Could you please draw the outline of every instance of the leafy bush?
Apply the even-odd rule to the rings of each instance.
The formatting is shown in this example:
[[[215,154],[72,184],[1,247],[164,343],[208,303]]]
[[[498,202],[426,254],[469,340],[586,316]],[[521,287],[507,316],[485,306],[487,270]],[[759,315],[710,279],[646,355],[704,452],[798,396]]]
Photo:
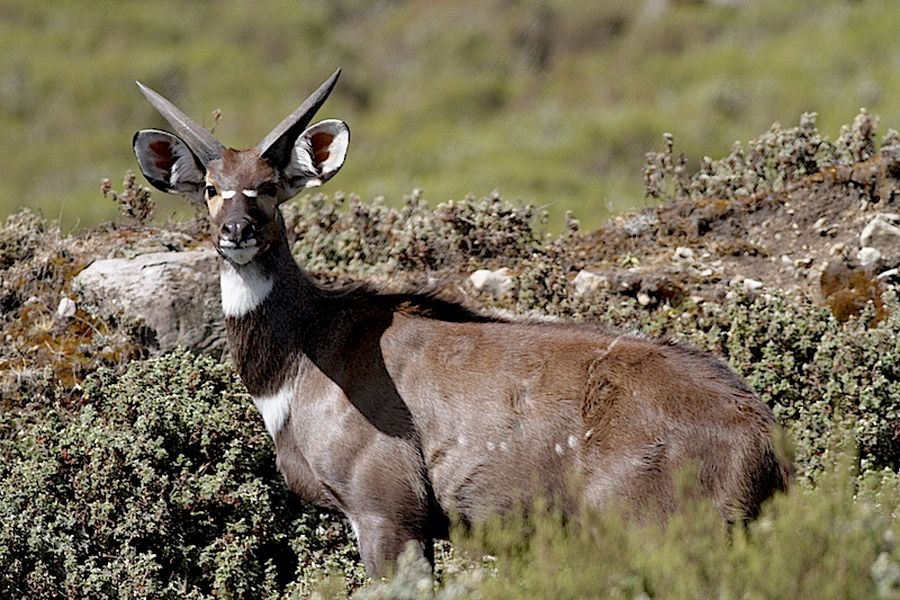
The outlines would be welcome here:
[[[56,223],[49,222],[28,209],[23,209],[0,224],[0,339],[0,399],[4,408],[19,406],[53,395],[54,387],[62,386],[70,388],[99,366],[117,364],[138,356],[142,351],[135,342],[128,327],[117,327],[80,309],[69,318],[59,319],[56,314],[69,282],[87,263],[94,259],[97,248],[62,235]]]
[[[676,156],[674,152],[674,137],[668,133],[664,135],[665,149],[661,152],[646,153],[644,170],[645,192],[649,197],[659,199],[674,199],[683,197],[728,199],[781,190],[805,177],[826,169],[834,169],[839,177],[850,178],[852,167],[876,157],[876,132],[878,119],[862,109],[850,126],[844,125],[836,142],[831,142],[818,131],[817,113],[803,113],[796,127],[786,129],[776,122],[765,134],[745,144],[735,143],[730,154],[716,161],[704,156],[697,173],[689,174],[687,167],[687,158],[683,155]],[[882,146],[884,152],[896,152],[897,132],[890,130],[885,136]]]
[[[477,200],[470,197],[461,202],[447,202],[432,209],[424,202],[419,191],[405,197],[400,208],[387,207],[380,198],[367,205],[355,196],[346,197],[340,194],[330,197],[319,194],[303,201],[288,204],[284,212],[288,229],[296,239],[293,252],[303,266],[311,271],[336,270],[355,273],[406,271],[432,271],[449,268],[456,269],[479,260],[496,259],[508,263],[527,257],[539,248],[545,214],[529,205],[504,201],[496,194]]]
[[[687,500],[682,511],[665,524],[637,523],[614,510],[598,513],[589,511],[570,518],[541,508],[530,511],[530,517],[508,516],[477,525],[473,531],[456,531],[453,542],[459,553],[471,557],[468,563],[456,559],[456,571],[443,579],[435,594],[437,598],[529,599],[534,598],[770,598],[825,599],[866,598],[894,599],[900,597],[900,518],[896,499],[900,493],[900,477],[892,471],[871,472],[858,478],[853,452],[837,443],[816,486],[802,484],[768,504],[759,518],[747,526],[726,530],[721,518],[707,503]],[[414,599],[428,597],[430,571],[406,554],[400,558],[400,574],[391,582],[376,582],[353,597]]]
[[[614,511],[566,521],[555,514],[543,514],[535,518],[498,521],[479,528],[475,535],[458,540],[459,545],[481,551],[486,547],[495,554],[497,575],[478,585],[478,597],[487,598],[786,598],[805,599],[896,598],[900,593],[900,534],[896,504],[886,504],[900,492],[900,479],[894,474],[873,474],[858,480],[845,456],[830,467],[815,489],[802,488],[777,498],[749,528],[726,532],[720,517],[705,503],[691,504],[662,527],[656,524],[640,525],[622,520]]]
[[[272,446],[250,401],[230,369],[209,359],[178,352],[157,359],[135,362],[120,378],[105,368],[88,379],[81,392],[82,407],[72,415],[54,406],[21,427],[14,439],[4,440],[0,482],[0,565],[0,596],[79,598],[114,597],[225,597],[270,596],[291,587],[301,592],[330,570],[338,569],[358,585],[362,575],[343,520],[302,505],[289,493],[274,466]]]

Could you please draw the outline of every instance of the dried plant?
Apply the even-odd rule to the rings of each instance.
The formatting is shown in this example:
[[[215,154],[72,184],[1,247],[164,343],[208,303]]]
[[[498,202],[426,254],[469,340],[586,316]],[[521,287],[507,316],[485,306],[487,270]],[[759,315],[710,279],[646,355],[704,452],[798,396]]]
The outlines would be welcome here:
[[[117,203],[120,214],[133,220],[140,224],[145,224],[153,218],[155,207],[155,203],[152,199],[150,188],[139,185],[134,172],[130,170],[125,173],[123,181],[123,189],[121,193],[113,190],[111,182],[108,178],[104,178],[101,184],[101,192],[105,198],[110,198]]]

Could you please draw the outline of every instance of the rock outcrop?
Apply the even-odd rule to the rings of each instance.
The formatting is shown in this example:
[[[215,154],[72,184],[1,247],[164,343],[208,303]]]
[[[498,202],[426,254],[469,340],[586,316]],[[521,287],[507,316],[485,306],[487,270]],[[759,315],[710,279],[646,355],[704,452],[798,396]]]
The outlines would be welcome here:
[[[181,252],[166,252],[142,254],[134,258],[118,258],[97,260],[77,275],[73,283],[74,290],[80,294],[79,304],[88,307],[104,316],[114,315],[139,322],[146,327],[150,338],[150,348],[157,352],[165,352],[180,346],[196,351],[221,357],[226,350],[224,327],[219,290],[217,256],[211,249]]]

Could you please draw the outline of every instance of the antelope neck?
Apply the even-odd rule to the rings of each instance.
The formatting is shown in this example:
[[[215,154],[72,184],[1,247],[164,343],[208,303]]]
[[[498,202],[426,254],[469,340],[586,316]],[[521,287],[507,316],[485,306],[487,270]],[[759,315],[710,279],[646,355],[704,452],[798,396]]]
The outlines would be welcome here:
[[[301,301],[314,287],[295,262],[286,242],[271,245],[268,251],[260,254],[246,264],[238,264],[223,258],[221,264],[220,277],[223,311],[226,319],[240,319],[252,316],[273,293],[276,287],[285,289],[285,293],[278,295],[277,302]]]
[[[293,260],[285,240],[246,265],[236,265],[224,260],[221,267],[222,303],[226,318],[226,329],[233,362],[249,392],[255,397],[275,394],[291,381],[292,375],[296,374],[299,361],[304,360],[303,342],[311,323],[310,313],[314,311],[316,288]]]

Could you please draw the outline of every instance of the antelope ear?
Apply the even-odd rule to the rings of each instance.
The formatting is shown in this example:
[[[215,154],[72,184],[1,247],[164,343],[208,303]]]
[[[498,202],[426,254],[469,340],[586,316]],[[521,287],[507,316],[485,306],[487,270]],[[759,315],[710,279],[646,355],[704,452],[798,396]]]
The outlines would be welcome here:
[[[289,161],[282,171],[285,190],[285,198],[289,198],[297,194],[300,190],[321,185],[335,175],[341,168],[345,160],[349,143],[350,132],[345,122],[338,120],[324,120],[306,129],[298,138],[293,147]]]
[[[165,192],[186,194],[196,201],[203,202],[203,192],[205,185],[205,170],[198,159],[183,140],[173,134],[161,130],[147,129],[136,133],[133,140],[135,154],[139,165],[145,177],[154,187]]]

